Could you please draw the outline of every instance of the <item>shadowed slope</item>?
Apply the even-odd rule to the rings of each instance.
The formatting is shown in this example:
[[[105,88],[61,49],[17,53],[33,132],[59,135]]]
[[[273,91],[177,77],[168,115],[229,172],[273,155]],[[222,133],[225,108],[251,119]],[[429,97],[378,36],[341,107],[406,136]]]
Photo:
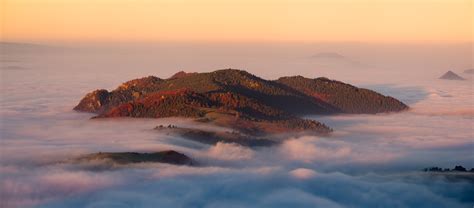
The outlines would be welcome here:
[[[408,109],[408,106],[401,102],[391,97],[382,95],[373,91],[366,89],[358,88],[348,84],[341,82],[324,78],[311,79],[300,76],[296,76],[292,77],[282,77],[276,81],[303,93],[313,98],[319,102],[323,102],[333,107],[339,113],[367,113],[371,114],[374,113],[395,112]]]

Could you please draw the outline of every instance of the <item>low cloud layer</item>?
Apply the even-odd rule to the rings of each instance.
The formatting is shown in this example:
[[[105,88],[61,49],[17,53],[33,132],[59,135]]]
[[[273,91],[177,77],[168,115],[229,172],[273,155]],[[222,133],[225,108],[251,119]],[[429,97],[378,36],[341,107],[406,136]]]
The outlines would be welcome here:
[[[340,207],[354,206],[359,207],[373,207],[382,204],[386,207],[462,207],[467,205],[471,202],[462,202],[472,190],[471,184],[463,183],[454,184],[438,179],[430,181],[424,180],[425,176],[417,175],[411,176],[421,182],[411,181],[400,176],[385,176],[380,178],[376,175],[352,176],[339,173],[321,173],[310,175],[311,169],[299,169],[290,171],[282,169],[264,173],[235,170],[202,174],[195,174],[159,180],[151,180],[141,183],[131,183],[125,186],[119,186],[104,190],[99,190],[85,194],[81,194],[59,202],[48,203],[47,207],[87,207],[104,206],[125,207],[136,206],[145,207],[160,206],[187,207],[191,206],[206,207],[220,207],[228,205],[238,207]]]
[[[474,202],[472,183],[464,180],[453,180],[448,177],[421,172],[422,167],[435,166],[450,168],[460,164],[470,169],[474,167],[472,119],[473,91],[469,82],[451,83],[437,80],[416,82],[416,86],[372,85],[368,87],[403,100],[411,106],[410,111],[397,114],[365,115],[309,116],[336,129],[331,136],[290,136],[278,146],[251,148],[235,144],[221,143],[208,145],[165,134],[152,130],[155,126],[172,124],[185,127],[196,127],[197,124],[185,119],[111,119],[89,120],[92,115],[73,112],[72,108],[84,93],[97,88],[111,88],[136,75],[129,71],[118,73],[107,72],[96,74],[98,70],[87,64],[70,66],[78,69],[87,68],[89,72],[61,71],[68,64],[61,61],[38,63],[33,60],[30,66],[38,65],[39,69],[6,71],[1,87],[0,130],[0,207],[158,207],[379,207],[471,207]],[[200,166],[194,167],[147,163],[100,168],[102,163],[71,163],[70,159],[85,154],[102,151],[128,151],[149,152],[169,149],[179,151],[195,159]],[[199,128],[212,129],[217,127],[199,124]],[[356,79],[366,80],[362,75]]]

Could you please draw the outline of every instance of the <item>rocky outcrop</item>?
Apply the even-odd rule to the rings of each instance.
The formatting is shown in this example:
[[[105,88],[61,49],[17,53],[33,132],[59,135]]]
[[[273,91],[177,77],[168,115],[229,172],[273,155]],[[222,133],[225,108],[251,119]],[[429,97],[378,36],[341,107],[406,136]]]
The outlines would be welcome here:
[[[153,76],[143,77],[145,78],[136,79],[126,82],[121,85],[116,89],[110,92],[104,89],[96,90],[86,95],[74,109],[78,111],[88,112],[100,114],[115,106],[122,104],[135,99],[139,99],[148,94],[155,91],[160,90],[156,88],[157,84],[161,83],[163,80]]]
[[[80,101],[78,105],[74,107],[74,110],[87,112],[96,113],[100,112],[101,109],[110,102],[109,98],[109,94],[110,95],[108,91],[104,89],[99,89],[101,90],[96,90],[90,93],[89,93]]]

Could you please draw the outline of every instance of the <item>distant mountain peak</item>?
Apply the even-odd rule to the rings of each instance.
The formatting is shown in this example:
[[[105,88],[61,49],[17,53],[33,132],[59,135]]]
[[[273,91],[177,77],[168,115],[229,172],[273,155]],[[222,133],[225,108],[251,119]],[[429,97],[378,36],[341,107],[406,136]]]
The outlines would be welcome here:
[[[451,71],[449,71],[447,72],[438,79],[454,80],[465,80],[464,78]]]
[[[338,53],[332,52],[323,52],[316,54],[310,57],[313,58],[317,58],[334,59],[345,59],[346,57]]]
[[[308,57],[309,60],[314,62],[323,67],[328,68],[344,68],[342,69],[351,68],[360,68],[369,67],[368,65],[361,62],[353,59],[349,57],[343,55],[339,53],[333,52],[321,52]]]

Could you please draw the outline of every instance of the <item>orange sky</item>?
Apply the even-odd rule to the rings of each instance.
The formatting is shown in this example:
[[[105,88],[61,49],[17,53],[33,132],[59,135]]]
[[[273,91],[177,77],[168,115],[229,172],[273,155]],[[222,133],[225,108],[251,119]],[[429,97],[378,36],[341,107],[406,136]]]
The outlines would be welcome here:
[[[173,0],[0,0],[1,36],[3,41],[60,41],[70,42],[77,41],[190,41],[223,42],[326,42],[353,41],[383,43],[413,42],[434,43],[473,42],[473,0],[314,0],[310,1],[294,0],[207,0],[195,1]]]

